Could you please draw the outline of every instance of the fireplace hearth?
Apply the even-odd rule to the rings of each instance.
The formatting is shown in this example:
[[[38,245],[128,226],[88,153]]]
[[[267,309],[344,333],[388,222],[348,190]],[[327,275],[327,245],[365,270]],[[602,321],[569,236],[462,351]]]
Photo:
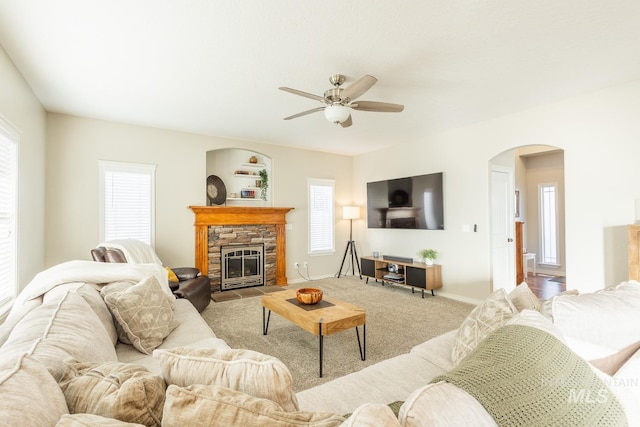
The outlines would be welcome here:
[[[221,276],[220,287],[221,291],[256,286],[263,286],[265,283],[264,264],[264,244],[240,245],[234,245],[222,246],[220,251],[221,261]]]

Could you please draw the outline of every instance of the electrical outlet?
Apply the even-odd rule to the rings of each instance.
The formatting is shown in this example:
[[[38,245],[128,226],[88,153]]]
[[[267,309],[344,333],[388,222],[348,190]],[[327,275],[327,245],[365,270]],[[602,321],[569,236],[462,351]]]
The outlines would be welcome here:
[[[308,264],[307,261],[304,261],[303,263],[303,267],[306,268],[308,268]]]
[[[299,263],[298,262],[294,262],[294,266],[295,268],[299,268]]]

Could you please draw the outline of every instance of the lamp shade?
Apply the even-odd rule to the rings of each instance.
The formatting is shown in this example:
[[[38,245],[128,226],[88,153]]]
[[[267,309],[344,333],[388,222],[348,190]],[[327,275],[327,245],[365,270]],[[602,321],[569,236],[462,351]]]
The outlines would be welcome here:
[[[336,124],[341,123],[345,121],[349,118],[350,114],[350,108],[337,104],[328,106],[324,110],[324,114],[327,120],[331,122]]]
[[[343,206],[343,219],[356,219],[360,218],[360,207],[356,206]]]

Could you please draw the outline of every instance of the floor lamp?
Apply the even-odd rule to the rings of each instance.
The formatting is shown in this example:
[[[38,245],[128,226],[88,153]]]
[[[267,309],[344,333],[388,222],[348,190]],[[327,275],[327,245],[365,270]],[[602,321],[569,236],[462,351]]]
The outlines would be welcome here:
[[[355,275],[355,267],[357,264],[358,271],[360,278],[362,278],[361,273],[358,255],[356,247],[352,237],[352,223],[354,219],[360,219],[360,207],[356,206],[343,206],[343,219],[349,219],[350,223],[350,235],[348,243],[347,243],[342,261],[338,274],[338,278],[341,276],[345,261],[349,252],[351,259],[352,275]]]

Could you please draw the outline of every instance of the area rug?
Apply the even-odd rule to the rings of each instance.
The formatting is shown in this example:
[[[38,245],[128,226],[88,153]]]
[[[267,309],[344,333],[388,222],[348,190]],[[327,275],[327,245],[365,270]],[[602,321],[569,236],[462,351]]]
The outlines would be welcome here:
[[[475,306],[428,293],[422,299],[420,292],[412,293],[410,288],[391,284],[386,285],[370,280],[368,284],[356,277],[348,276],[340,278],[324,279],[287,286],[288,289],[313,286],[322,289],[325,295],[358,305],[366,310],[366,360],[361,362],[355,329],[334,334],[324,337],[324,353],[323,378],[318,377],[319,340],[317,336],[310,334],[274,313],[271,317],[268,335],[262,335],[262,307],[258,296],[211,304],[201,314],[218,337],[224,340],[233,348],[243,348],[250,349],[277,357],[287,365],[292,374],[296,392],[315,386],[381,361],[407,352],[415,345],[458,327]]]

